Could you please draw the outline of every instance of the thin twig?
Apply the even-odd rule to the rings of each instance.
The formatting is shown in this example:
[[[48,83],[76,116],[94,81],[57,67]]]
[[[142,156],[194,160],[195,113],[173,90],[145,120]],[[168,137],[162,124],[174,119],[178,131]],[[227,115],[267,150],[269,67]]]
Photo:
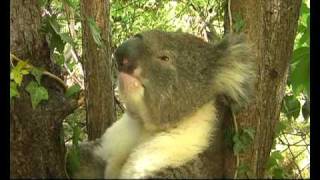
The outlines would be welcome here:
[[[233,27],[232,20],[231,5],[231,0],[228,0],[228,10],[229,22],[230,28],[229,26],[230,32],[231,33],[233,33],[233,29],[232,25]]]
[[[116,103],[120,109],[122,113],[124,112],[124,108],[118,99],[114,96],[114,99]]]
[[[306,148],[309,154],[310,154],[309,148],[307,148],[311,145],[307,143],[305,139],[303,139],[303,140],[305,144],[306,146],[307,144]]]
[[[302,139],[292,144],[288,143],[285,143],[279,136],[279,139],[282,145],[291,146],[296,146],[304,140]],[[304,146],[306,145],[301,145]]]
[[[236,117],[234,113],[234,111],[231,105],[231,111],[233,122],[235,129],[235,133],[237,134],[239,133],[238,126],[236,119]],[[238,170],[240,163],[240,158],[238,152],[236,155],[236,167],[234,175],[234,179],[236,179],[238,174]]]
[[[12,57],[10,57],[10,63],[11,67],[14,67],[13,60],[12,62]]]
[[[63,65],[64,67],[67,71],[70,77],[79,84],[82,89],[83,89],[83,87],[81,82],[75,75],[74,77],[75,71],[71,72],[69,68],[67,66],[65,62]]]

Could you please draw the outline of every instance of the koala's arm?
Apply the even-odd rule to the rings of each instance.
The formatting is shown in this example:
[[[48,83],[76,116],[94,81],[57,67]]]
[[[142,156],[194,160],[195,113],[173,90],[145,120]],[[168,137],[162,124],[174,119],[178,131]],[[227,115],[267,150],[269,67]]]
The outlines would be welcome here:
[[[93,149],[98,146],[100,145],[100,139],[97,139],[97,140],[89,142],[84,142],[80,143],[78,148],[79,156],[79,161],[78,163],[74,161],[74,158],[72,158],[73,152],[72,153],[73,150],[71,145],[66,145],[67,150],[67,154],[66,169],[68,174],[71,179],[89,179],[104,178],[104,173],[106,165],[104,160],[95,154],[94,155]]]
[[[114,178],[118,177],[120,169],[135,145],[137,144],[140,138],[142,129],[141,126],[141,122],[131,118],[126,112],[122,117],[122,118],[115,122],[111,127],[107,129],[103,136],[101,138],[101,146],[97,146],[94,151],[96,155],[102,158],[108,165],[105,170],[105,178]]]
[[[128,158],[121,171],[120,178],[144,178],[151,176],[162,168],[171,167],[178,167],[195,158],[200,153],[209,146],[209,138],[213,130],[214,130],[212,124],[216,123],[216,110],[213,102],[209,102],[203,106],[193,114],[183,119],[178,127],[163,132],[157,133],[144,143],[142,143],[134,149],[133,153]]]

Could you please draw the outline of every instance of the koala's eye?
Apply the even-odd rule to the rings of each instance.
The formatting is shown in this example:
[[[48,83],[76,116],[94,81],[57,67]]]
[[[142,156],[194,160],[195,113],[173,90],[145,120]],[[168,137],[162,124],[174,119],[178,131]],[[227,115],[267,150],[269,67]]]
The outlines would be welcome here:
[[[158,58],[162,61],[169,61],[169,57],[167,56],[159,56]]]

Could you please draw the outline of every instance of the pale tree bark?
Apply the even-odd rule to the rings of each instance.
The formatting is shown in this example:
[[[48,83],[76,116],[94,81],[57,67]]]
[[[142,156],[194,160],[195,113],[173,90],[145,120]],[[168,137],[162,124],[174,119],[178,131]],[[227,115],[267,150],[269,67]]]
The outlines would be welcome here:
[[[50,100],[41,102],[35,109],[32,108],[30,96],[25,90],[25,88],[32,78],[31,76],[25,76],[20,89],[20,97],[13,100],[10,104],[10,178],[65,178],[65,150],[63,136],[62,120],[78,106],[75,100],[70,101],[64,98],[64,88],[55,80],[44,76],[41,83],[48,91]],[[50,72],[59,76],[59,69],[54,66],[50,59],[50,52],[44,34],[40,33],[41,19],[41,12],[37,0],[14,0],[10,2],[10,52],[21,59],[26,60],[34,66],[43,68]]]
[[[235,15],[239,14],[245,23],[242,31],[248,36],[256,50],[255,54],[258,70],[255,99],[249,107],[241,112],[236,118],[240,128],[251,128],[255,129],[255,137],[251,146],[247,149],[245,153],[240,155],[240,163],[249,167],[249,171],[238,176],[244,178],[263,178],[265,174],[266,164],[274,139],[275,127],[279,120],[282,100],[285,94],[286,83],[288,74],[289,64],[291,58],[297,26],[301,1],[281,0],[253,0],[241,1],[231,0],[231,14]],[[235,169],[235,159],[233,156],[233,152],[229,150],[224,157],[226,158],[225,165],[226,177],[233,177]],[[226,28],[229,29],[229,22],[226,20]],[[226,11],[225,15],[228,15],[228,11]],[[235,26],[235,21],[232,25]]]
[[[110,35],[109,15],[110,3],[108,0],[81,0],[82,27],[83,33],[82,39],[83,47],[83,58],[82,62],[85,76],[86,108],[87,112],[87,121],[88,137],[90,141],[100,137],[104,133],[105,129],[111,125],[111,123],[115,121],[115,113],[113,87],[111,76],[111,69],[112,63],[111,59],[110,42],[111,44]],[[100,47],[98,45],[94,40],[93,36],[88,23],[89,18],[93,19],[100,30],[100,35],[104,45]]]

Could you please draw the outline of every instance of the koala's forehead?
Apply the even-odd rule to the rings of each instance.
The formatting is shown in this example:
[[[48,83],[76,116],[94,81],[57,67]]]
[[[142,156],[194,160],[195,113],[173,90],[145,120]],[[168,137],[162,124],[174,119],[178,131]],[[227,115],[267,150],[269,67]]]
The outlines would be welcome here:
[[[150,30],[152,31],[147,31],[137,34],[122,44],[117,50],[116,54],[123,55],[127,54],[131,57],[136,57],[139,55],[147,55],[147,56],[168,50],[174,52],[178,54],[191,49],[195,50],[200,49],[202,51],[208,47],[208,43],[197,37],[186,33],[171,32],[167,32],[156,30]]]
[[[134,36],[137,38],[140,38],[145,46],[149,47],[152,49],[159,50],[165,48],[174,48],[174,42],[175,40],[171,34],[167,32],[166,32],[154,30],[151,31],[143,32]]]
[[[168,48],[172,50],[175,49],[182,49],[186,47],[191,48],[194,46],[204,48],[208,46],[208,43],[206,42],[202,39],[193,35],[187,33],[177,32],[166,32],[158,30],[150,30],[152,31],[147,31],[136,35],[136,37],[138,37],[142,39],[144,43],[148,45],[150,47],[155,47],[158,49],[164,48]]]

